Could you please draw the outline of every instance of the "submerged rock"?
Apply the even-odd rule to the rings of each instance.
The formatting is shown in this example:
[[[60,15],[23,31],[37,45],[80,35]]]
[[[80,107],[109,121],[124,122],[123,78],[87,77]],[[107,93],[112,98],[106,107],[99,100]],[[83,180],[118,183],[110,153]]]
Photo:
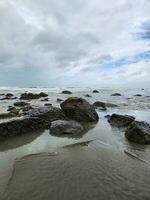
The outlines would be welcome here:
[[[44,102],[45,101],[49,101],[49,98],[43,98],[45,99],[40,100]]]
[[[63,92],[62,90],[62,94],[72,94],[72,92],[68,90],[64,90]]]
[[[119,93],[113,93],[115,94],[111,94],[111,96],[123,96]]]
[[[97,90],[93,90],[93,93],[99,93],[99,91]]]
[[[130,141],[133,142],[141,144],[150,144],[150,124],[149,124],[145,122],[134,121],[134,122],[130,124],[125,133],[126,138]]]
[[[27,100],[38,99],[43,97],[47,97],[49,95],[43,92],[42,92],[38,94],[29,93],[25,93],[21,94],[21,95],[20,99],[23,100]]]
[[[92,105],[95,107],[100,109],[101,110],[106,111],[107,110],[106,105],[106,103],[98,101],[97,101]]]
[[[80,133],[84,130],[83,126],[79,123],[75,121],[70,121],[60,120],[56,120],[58,121],[54,121],[51,123],[50,132],[53,135],[57,134],[55,135],[68,134],[76,134]]]
[[[81,121],[93,122],[98,121],[99,118],[97,112],[95,110],[94,106],[91,105],[84,99],[76,97],[71,97],[66,100],[60,105],[62,109],[68,118],[76,120],[80,122]]]
[[[106,107],[112,107],[110,108],[117,107],[118,107],[118,105],[111,103],[106,103]]]
[[[85,97],[93,97],[91,95],[87,94],[86,93]]]
[[[127,115],[112,114],[108,119],[108,121],[112,126],[119,127],[126,127],[130,125],[135,119],[135,117]]]
[[[57,98],[57,102],[62,102],[63,100],[59,98]]]

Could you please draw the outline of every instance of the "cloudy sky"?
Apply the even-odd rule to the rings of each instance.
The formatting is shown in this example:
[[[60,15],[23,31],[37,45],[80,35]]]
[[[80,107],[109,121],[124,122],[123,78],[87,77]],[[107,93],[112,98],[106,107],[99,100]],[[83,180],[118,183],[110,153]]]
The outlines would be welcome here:
[[[112,87],[149,87],[150,83],[150,0],[57,0],[0,0],[0,86],[49,86],[53,87],[66,86]]]

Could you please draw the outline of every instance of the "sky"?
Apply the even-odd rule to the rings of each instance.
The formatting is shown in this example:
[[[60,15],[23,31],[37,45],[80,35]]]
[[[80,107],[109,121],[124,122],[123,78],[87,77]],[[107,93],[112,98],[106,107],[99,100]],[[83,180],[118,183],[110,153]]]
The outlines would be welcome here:
[[[0,86],[12,86],[31,87],[36,86],[59,87],[125,87],[130,88],[149,87],[150,83],[150,0],[70,0],[0,0]]]

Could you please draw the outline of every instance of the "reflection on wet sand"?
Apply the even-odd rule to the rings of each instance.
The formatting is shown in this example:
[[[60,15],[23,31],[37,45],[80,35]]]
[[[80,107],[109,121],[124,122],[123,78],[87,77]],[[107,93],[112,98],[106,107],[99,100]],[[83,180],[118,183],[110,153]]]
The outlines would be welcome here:
[[[117,149],[111,146],[102,144],[96,141],[88,142],[88,145],[73,145],[72,148],[65,148],[58,150],[58,154],[39,154],[25,157],[17,161],[14,166],[14,171],[12,176],[3,196],[3,200],[13,200],[11,199],[20,200],[26,200],[30,199],[35,200],[48,200],[49,198],[55,200],[63,200],[69,199],[73,200],[77,199],[84,200],[91,199],[96,200],[100,198],[104,200],[109,199],[120,200],[120,196],[124,200],[130,199],[134,200],[149,199],[149,189],[150,177],[146,175],[150,173],[150,167],[135,159],[131,159],[130,157],[125,155],[123,151]]]

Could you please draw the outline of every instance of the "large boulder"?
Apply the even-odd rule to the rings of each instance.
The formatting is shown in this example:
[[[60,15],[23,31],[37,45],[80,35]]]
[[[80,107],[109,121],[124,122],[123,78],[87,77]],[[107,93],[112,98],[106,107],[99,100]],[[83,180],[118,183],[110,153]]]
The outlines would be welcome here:
[[[127,129],[125,133],[126,138],[130,141],[133,142],[141,144],[150,144],[150,124],[149,124],[145,122],[134,121],[134,122],[130,124],[130,125]]]
[[[108,119],[108,121],[112,126],[119,127],[126,127],[130,125],[135,119],[135,117],[127,115],[112,114]]]
[[[20,99],[23,100],[27,100],[38,99],[43,97],[47,97],[49,95],[43,92],[42,92],[38,94],[29,93],[25,93],[21,94]]]
[[[84,129],[82,125],[81,124],[77,122],[72,120],[72,121],[61,120],[58,120],[54,121],[51,123],[50,132],[52,135],[56,135],[71,134],[77,134],[81,133]]]
[[[80,122],[81,121],[90,122],[94,122],[98,121],[99,118],[97,112],[95,110],[94,106],[91,105],[84,99],[76,97],[71,97],[66,100],[60,105],[65,114],[68,118],[76,120]]]

